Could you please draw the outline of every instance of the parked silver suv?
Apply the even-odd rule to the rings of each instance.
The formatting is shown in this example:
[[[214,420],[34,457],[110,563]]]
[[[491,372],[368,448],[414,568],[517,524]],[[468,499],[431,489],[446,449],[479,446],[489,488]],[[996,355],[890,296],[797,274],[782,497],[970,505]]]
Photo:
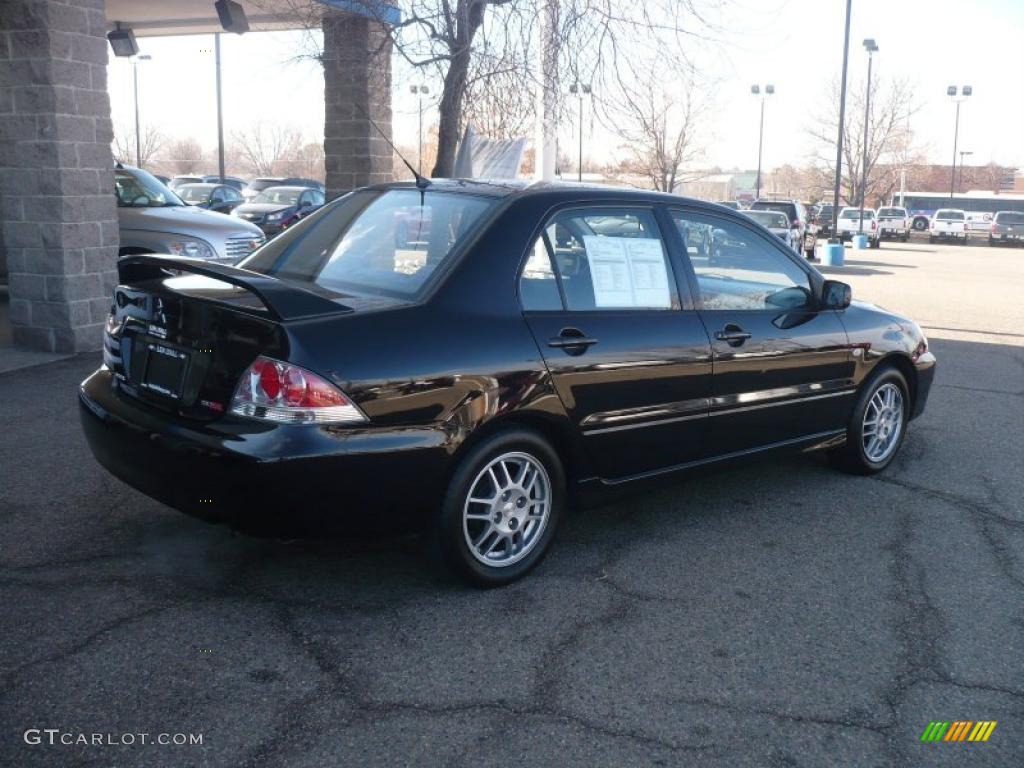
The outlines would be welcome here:
[[[120,165],[115,170],[115,188],[117,197],[120,235],[120,256],[143,253],[165,254],[232,263],[246,256],[266,240],[259,227],[237,218],[187,205],[169,188],[145,170]]]

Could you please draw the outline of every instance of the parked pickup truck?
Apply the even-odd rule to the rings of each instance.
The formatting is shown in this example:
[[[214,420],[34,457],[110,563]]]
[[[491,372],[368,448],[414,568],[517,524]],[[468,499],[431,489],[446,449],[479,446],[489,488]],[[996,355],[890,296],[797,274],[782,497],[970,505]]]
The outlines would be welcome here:
[[[933,243],[939,240],[951,240],[967,243],[967,217],[965,211],[957,209],[938,209],[930,221],[929,234],[929,242]]]
[[[880,248],[878,225],[874,209],[863,209],[863,227],[860,226],[860,209],[855,207],[845,207],[840,212],[837,223],[837,235],[841,241],[851,240],[855,235],[862,234],[867,235],[870,248]]]
[[[878,212],[878,222],[879,238],[884,239],[889,238],[898,239],[904,242],[908,241],[912,227],[912,221],[906,209],[902,207],[881,207]]]

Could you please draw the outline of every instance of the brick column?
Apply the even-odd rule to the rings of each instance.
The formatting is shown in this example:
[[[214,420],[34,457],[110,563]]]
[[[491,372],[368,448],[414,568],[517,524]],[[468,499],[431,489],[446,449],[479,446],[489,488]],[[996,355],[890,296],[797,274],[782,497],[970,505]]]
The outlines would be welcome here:
[[[352,14],[330,12],[323,19],[325,91],[325,157],[327,198],[332,198],[358,187],[392,180],[392,151],[366,118],[367,113],[390,138],[391,134],[391,61],[392,43],[379,21]]]
[[[116,272],[118,225],[112,174],[112,132],[106,75],[107,49],[104,0],[1,0],[0,5],[0,214],[9,275],[11,319],[15,346],[54,352],[74,352],[99,348]]]

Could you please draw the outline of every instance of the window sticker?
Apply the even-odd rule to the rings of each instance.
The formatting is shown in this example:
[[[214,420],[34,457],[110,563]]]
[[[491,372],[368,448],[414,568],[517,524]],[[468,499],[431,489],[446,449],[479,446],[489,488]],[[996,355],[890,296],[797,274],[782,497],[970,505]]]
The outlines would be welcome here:
[[[667,271],[660,241],[655,239],[623,238],[596,236],[585,236],[584,241],[591,272],[596,307],[670,308],[671,302]]]

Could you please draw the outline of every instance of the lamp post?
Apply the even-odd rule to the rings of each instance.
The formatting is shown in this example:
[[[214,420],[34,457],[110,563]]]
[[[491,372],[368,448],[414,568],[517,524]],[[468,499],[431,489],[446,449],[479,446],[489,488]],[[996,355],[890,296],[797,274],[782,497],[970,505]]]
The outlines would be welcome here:
[[[418,96],[418,139],[417,172],[422,175],[423,137],[423,96],[429,94],[429,88],[425,85],[418,85],[414,84],[410,86],[410,92]]]
[[[863,45],[869,56],[865,106],[863,151],[862,156],[860,212],[858,230],[859,235],[863,233],[863,216],[866,193],[868,166],[868,146],[870,111],[871,81],[873,54],[879,50],[874,39],[864,39]]]
[[[134,101],[135,123],[136,165],[136,167],[141,168],[141,145],[140,122],[139,100],[138,85],[138,60],[147,61],[152,59],[152,56],[148,54],[139,54],[133,60],[133,79]]]
[[[962,193],[963,187],[963,174],[964,160],[965,156],[969,156],[973,154],[973,151],[959,151],[960,161],[960,165],[958,182],[957,187]]]
[[[591,86],[587,84],[583,84],[576,82],[569,86],[569,93],[578,95],[579,103],[579,128],[578,151],[578,182],[582,182],[582,165],[583,143],[583,107],[584,95],[591,95]]]
[[[763,94],[760,86],[756,84],[751,86],[751,93],[756,96],[760,96],[761,103],[760,108],[760,125],[759,132],[758,163],[755,184],[755,201],[760,197],[762,160],[764,116],[765,102],[766,98],[775,92],[774,85],[768,84],[764,86]]]
[[[842,243],[837,233],[842,164],[843,142],[845,113],[849,42],[852,5],[852,0],[847,0],[845,22],[843,63],[841,81],[840,106],[838,124],[837,155],[834,184],[834,199],[831,229],[833,236],[829,243]]]
[[[971,96],[973,91],[971,85],[964,85],[958,90],[956,85],[947,87],[947,95],[952,98],[956,105],[956,110],[953,155],[953,166],[951,170],[950,199],[953,199],[955,192],[955,184],[957,149],[960,107],[961,103]]]

